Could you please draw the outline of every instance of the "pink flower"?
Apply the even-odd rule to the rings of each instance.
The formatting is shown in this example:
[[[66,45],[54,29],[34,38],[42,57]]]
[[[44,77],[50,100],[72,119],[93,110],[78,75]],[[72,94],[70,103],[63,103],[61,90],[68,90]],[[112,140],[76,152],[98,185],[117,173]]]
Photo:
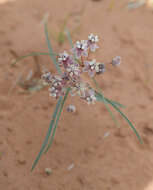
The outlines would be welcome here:
[[[91,61],[85,61],[84,64],[85,67],[83,68],[83,72],[88,72],[88,73],[90,77],[94,77],[96,70],[96,60],[94,59]]]
[[[77,41],[76,44],[75,44],[73,49],[72,50],[76,58],[79,59],[81,58],[81,56],[87,57],[88,56],[88,52],[87,41],[85,40],[80,40],[82,41]]]
[[[65,68],[67,68],[69,64],[70,65],[73,64],[74,61],[72,56],[70,56],[65,50],[64,52],[59,54],[58,61],[61,67],[62,66]]]
[[[95,43],[99,41],[97,34],[95,37],[93,34],[90,34],[88,37],[88,42],[87,43],[90,50],[90,51],[95,52],[96,49],[100,47]]]
[[[121,57],[119,56],[117,56],[113,58],[111,63],[113,66],[117,66],[121,64]]]
[[[67,52],[65,50],[64,52],[59,54],[58,61],[60,63],[64,63],[62,62],[66,61],[69,56]]]

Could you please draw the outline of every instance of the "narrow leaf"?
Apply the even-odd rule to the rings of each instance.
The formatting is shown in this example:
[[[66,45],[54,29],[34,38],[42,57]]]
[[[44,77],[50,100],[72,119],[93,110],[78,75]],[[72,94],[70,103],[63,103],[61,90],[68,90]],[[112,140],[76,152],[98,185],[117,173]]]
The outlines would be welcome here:
[[[36,159],[33,164],[31,170],[32,171],[33,171],[39,160],[44,151],[45,148],[48,143],[49,137],[50,137],[54,122],[55,122],[56,116],[60,107],[62,101],[62,97],[60,97],[56,105],[55,111],[54,111],[52,119],[47,133],[44,141],[41,148],[39,153],[36,158]]]
[[[70,33],[68,29],[64,30],[66,31],[66,34],[69,42],[72,48],[73,48],[73,43]]]
[[[110,101],[117,106],[121,108],[125,108],[126,107],[122,104],[118,102],[108,99]],[[106,97],[105,100],[107,99]]]
[[[49,53],[43,52],[33,52],[31,53],[30,53],[24,56],[22,56],[16,59],[12,62],[12,65],[14,65],[18,62],[25,58],[32,56],[39,55],[49,55]]]
[[[96,78],[92,78],[94,83],[95,83],[96,87],[99,92],[99,94],[98,92],[99,97],[104,104],[107,110],[112,118],[112,119],[116,125],[117,127],[118,125],[118,123],[115,117],[111,111],[107,104],[107,101],[106,101],[101,89],[100,88],[96,80],[94,79]]]
[[[132,130],[133,130],[137,137],[140,142],[140,143],[144,143],[143,142],[139,134],[136,129],[131,122],[126,116],[115,104],[110,101],[111,100],[106,99],[106,100],[116,111],[120,113],[120,114],[127,122],[130,126]]]
[[[57,70],[59,74],[61,74],[61,70],[58,64],[54,55],[53,51],[49,38],[47,26],[46,21],[44,24],[44,28],[45,32],[46,40],[48,46],[49,52],[49,54]]]
[[[117,106],[121,108],[125,108],[125,106],[121,104],[120,103],[109,99],[105,97],[104,96],[105,100],[108,100],[115,104]],[[96,92],[96,95],[97,101],[102,101],[101,94],[98,92]]]
[[[64,106],[64,104],[66,100],[70,90],[70,88],[68,88],[65,95],[61,104],[60,109],[58,113],[56,121],[54,126],[53,133],[50,140],[46,150],[45,153],[47,153],[47,152],[51,146],[54,139],[55,134],[58,123],[59,120]]]

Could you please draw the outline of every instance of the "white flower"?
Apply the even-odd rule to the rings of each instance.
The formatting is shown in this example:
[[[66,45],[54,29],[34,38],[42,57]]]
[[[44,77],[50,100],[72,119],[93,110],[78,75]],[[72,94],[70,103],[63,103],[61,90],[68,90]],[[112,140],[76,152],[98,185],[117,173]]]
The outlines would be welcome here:
[[[81,58],[81,56],[87,57],[88,55],[88,45],[86,40],[80,40],[82,41],[77,41],[76,44],[75,44],[73,49],[72,50],[72,51],[77,59]]]
[[[86,92],[85,100],[86,100],[88,104],[92,104],[90,103],[94,104],[96,100],[95,91],[91,89],[90,89],[87,91]]]
[[[66,71],[69,77],[70,76],[72,80],[73,77],[74,80],[79,78],[80,76],[81,71],[80,70],[79,65],[75,63],[76,64],[69,65],[66,69]]]
[[[92,34],[91,33],[88,37],[88,42],[87,40],[88,48],[91,50],[89,51],[95,52],[96,49],[100,47],[95,43],[99,41],[97,34],[96,36]]]
[[[88,72],[88,73],[90,77],[94,77],[96,70],[95,71],[96,63],[96,59],[91,60],[93,61],[85,61],[84,64],[85,67],[83,68],[83,72]]]
[[[95,43],[99,41],[97,34],[96,36],[91,33],[88,37],[89,40],[93,43]]]
[[[59,54],[58,61],[59,63],[63,63],[61,62],[66,61],[69,56],[67,52],[65,50],[64,52]]]
[[[105,72],[106,70],[105,65],[102,63],[98,63],[97,61],[95,68],[96,74],[101,74]]]
[[[87,47],[87,41],[85,40],[80,40],[82,41],[78,41],[76,42],[76,46],[78,49],[85,50]]]

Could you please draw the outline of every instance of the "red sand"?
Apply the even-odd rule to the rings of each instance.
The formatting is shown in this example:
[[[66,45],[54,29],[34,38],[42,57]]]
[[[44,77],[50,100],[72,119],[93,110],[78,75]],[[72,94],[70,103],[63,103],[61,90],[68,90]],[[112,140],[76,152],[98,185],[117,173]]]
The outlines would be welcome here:
[[[110,1],[106,0],[97,1],[87,0],[48,0],[44,1],[40,0],[15,0],[10,2],[0,3],[0,45],[1,49],[0,54],[0,126],[0,190],[102,190],[153,190],[151,184],[153,180],[153,134],[153,92],[152,88],[153,76],[153,69],[152,65],[153,59],[153,13],[145,7],[139,8],[129,12],[126,7],[128,0],[115,1],[114,6],[110,9]],[[30,173],[30,169],[43,141],[56,103],[54,99],[49,97],[47,89],[31,94],[27,93],[18,86],[17,86],[8,94],[16,79],[23,70],[35,69],[36,60],[40,65],[49,67],[53,70],[52,62],[48,56],[43,56],[37,57],[37,60],[30,58],[18,63],[16,67],[11,67],[11,60],[17,57],[33,51],[47,51],[47,47],[43,30],[42,19],[47,12],[50,15],[48,24],[50,33],[56,33],[64,20],[69,14],[73,15],[69,18],[68,27],[71,30],[77,27],[73,35],[74,40],[86,38],[88,34],[92,32],[99,35],[102,40],[101,48],[97,53],[97,60],[101,61],[108,62],[116,55],[120,55],[123,61],[122,65],[116,69],[109,68],[107,72],[103,76],[98,78],[99,83],[107,97],[117,101],[127,106],[125,111],[136,127],[144,141],[144,145],[140,145],[135,135],[126,123],[119,116],[120,130],[116,127],[103,105],[99,103],[89,106],[76,97],[70,97],[66,105],[73,102],[77,109],[77,113],[73,114],[65,112],[62,115],[53,145],[49,152],[41,159],[33,173]],[[67,41],[62,46],[58,46],[56,41],[52,39],[55,51],[60,52],[70,47]],[[45,168],[52,168],[52,173],[49,177],[45,173]],[[104,134],[109,131],[111,136],[104,138]],[[69,171],[66,169],[73,163],[74,167]]]

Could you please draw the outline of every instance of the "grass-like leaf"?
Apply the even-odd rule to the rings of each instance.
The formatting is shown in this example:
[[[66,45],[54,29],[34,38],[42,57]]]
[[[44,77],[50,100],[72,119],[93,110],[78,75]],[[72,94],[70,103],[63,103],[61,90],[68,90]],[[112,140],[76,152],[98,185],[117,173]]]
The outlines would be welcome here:
[[[49,55],[49,53],[45,52],[34,52],[30,53],[26,55],[22,56],[18,58],[11,62],[13,63],[11,64],[12,66],[16,64],[17,62],[21,61],[21,60],[31,56],[40,55]]]
[[[109,100],[110,101],[117,106],[121,108],[125,108],[126,107],[122,104],[118,102],[105,98],[105,100]]]
[[[51,146],[54,139],[55,134],[58,123],[59,120],[63,109],[64,104],[66,100],[70,90],[70,88],[68,88],[65,95],[61,104],[60,109],[57,116],[53,131],[53,133],[50,140],[46,150],[45,153],[47,153],[47,152]]]
[[[120,113],[120,114],[128,123],[138,138],[141,144],[143,142],[139,134],[131,122],[126,116],[119,108],[120,106],[121,108],[124,107],[123,105],[117,102],[110,100],[109,99],[104,97],[106,102],[112,106],[116,111]],[[102,95],[97,92],[96,95],[97,101],[99,101],[103,102],[103,98],[100,96]]]
[[[64,20],[61,27],[60,26],[60,30],[57,37],[58,44],[61,45],[65,42],[65,38],[66,38],[65,34],[65,30],[66,26],[69,16],[67,16]]]
[[[112,118],[112,119],[116,125],[117,127],[118,125],[118,123],[115,117],[110,109],[107,104],[107,101],[106,101],[101,89],[100,88],[95,78],[92,78],[95,85],[98,91],[99,98],[101,98],[101,100],[104,104],[107,110]]]
[[[62,97],[60,97],[56,105],[56,107],[54,111],[52,119],[47,133],[44,141],[41,148],[39,153],[36,158],[32,166],[31,171],[33,171],[39,160],[42,155],[43,154],[47,144],[48,144],[48,141],[51,134],[54,123],[58,112],[61,104],[62,102]]]
[[[67,37],[70,44],[73,49],[73,42],[69,31],[66,27],[66,31],[65,29]]]
[[[100,93],[98,92],[96,92],[96,97],[97,101],[103,102],[103,98],[105,98],[105,100],[108,100],[115,104],[117,106],[121,108],[125,108],[125,106],[120,103],[109,99],[105,97],[102,98]],[[105,101],[106,103],[108,102],[106,101]]]
[[[54,54],[49,38],[47,26],[47,24],[45,21],[44,25],[44,29],[45,31],[46,41],[48,46],[49,52],[49,54],[57,70],[60,75],[61,75],[61,70],[59,66],[57,61],[56,60],[56,56],[55,58]]]
[[[126,116],[113,102],[108,99],[105,100],[108,102],[119,114],[120,112],[120,114],[127,122],[136,135],[141,144],[143,143],[143,142],[139,134],[136,129],[131,122]]]

